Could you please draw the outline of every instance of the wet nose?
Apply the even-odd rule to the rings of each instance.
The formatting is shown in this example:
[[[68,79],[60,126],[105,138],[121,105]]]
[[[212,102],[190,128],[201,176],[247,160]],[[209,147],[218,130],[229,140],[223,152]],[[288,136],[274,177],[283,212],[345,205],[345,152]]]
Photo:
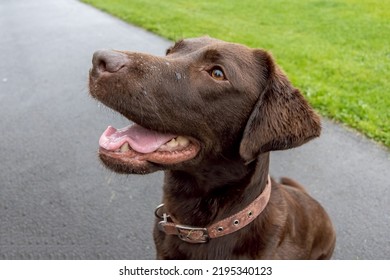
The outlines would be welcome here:
[[[125,66],[128,61],[128,58],[126,54],[120,52],[108,50],[97,50],[93,55],[92,63],[93,65],[93,69],[92,69],[94,73],[98,73],[107,72],[114,73],[118,71]]]

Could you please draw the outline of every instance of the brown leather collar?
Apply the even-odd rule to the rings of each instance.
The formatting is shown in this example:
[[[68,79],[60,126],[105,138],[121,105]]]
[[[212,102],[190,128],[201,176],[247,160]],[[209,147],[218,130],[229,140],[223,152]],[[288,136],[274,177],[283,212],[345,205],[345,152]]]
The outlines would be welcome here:
[[[169,235],[177,235],[182,240],[191,243],[205,243],[209,241],[209,239],[220,237],[238,231],[253,221],[265,208],[269,200],[271,191],[271,180],[269,175],[268,178],[267,183],[263,192],[251,203],[247,207],[235,214],[213,224],[206,228],[187,226],[178,224],[172,216],[164,212],[164,204],[159,205],[155,211],[156,218],[163,219],[158,224],[158,229]]]

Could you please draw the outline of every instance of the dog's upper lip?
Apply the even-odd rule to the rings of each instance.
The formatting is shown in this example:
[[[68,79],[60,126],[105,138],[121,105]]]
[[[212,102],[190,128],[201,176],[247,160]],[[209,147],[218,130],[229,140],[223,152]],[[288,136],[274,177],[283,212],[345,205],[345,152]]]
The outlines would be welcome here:
[[[161,133],[151,130],[145,128],[139,125],[135,124],[121,129],[116,129],[110,126],[104,131],[99,140],[99,146],[107,150],[115,151],[119,149],[123,144],[128,143],[132,149],[140,153],[144,154],[153,152],[169,141],[175,138],[177,135],[166,133]]]

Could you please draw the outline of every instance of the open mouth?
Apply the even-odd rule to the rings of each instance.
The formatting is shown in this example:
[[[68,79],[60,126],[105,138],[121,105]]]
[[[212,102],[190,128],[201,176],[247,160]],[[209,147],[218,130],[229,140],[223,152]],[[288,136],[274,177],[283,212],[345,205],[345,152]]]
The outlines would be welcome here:
[[[139,165],[143,162],[149,162],[163,165],[180,163],[194,158],[198,153],[200,148],[196,140],[188,137],[171,134],[166,134],[147,129],[137,124],[135,124],[119,129],[109,126],[100,137],[99,142],[100,147],[99,152],[104,155],[120,161],[125,164],[134,165]]]

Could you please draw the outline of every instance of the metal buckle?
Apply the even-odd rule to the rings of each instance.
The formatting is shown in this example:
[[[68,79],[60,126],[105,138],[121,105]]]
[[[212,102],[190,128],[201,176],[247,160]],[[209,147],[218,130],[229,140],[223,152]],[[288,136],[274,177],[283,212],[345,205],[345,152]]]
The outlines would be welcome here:
[[[166,225],[168,221],[167,220],[169,216],[168,215],[164,213],[162,217],[163,220],[159,222],[158,223],[157,225],[159,230],[163,232],[165,232],[164,226]]]
[[[175,225],[175,228],[177,232],[178,237],[183,241],[190,243],[205,243],[209,241],[209,237],[208,230],[205,228],[192,227],[188,226],[179,225]],[[160,211],[164,206],[164,204],[161,204],[156,208],[154,213],[156,218],[161,219],[161,221],[159,221],[157,225],[160,231],[166,232],[164,226],[168,223],[168,219],[171,217],[168,214],[164,213],[161,214]],[[195,239],[192,235],[197,233],[197,237]]]
[[[183,241],[190,243],[206,243],[209,241],[209,237],[208,232],[206,228],[199,228],[186,226],[180,225],[175,225],[178,235],[178,237]],[[193,239],[192,240],[191,235],[195,232],[201,232],[202,234],[203,235],[199,236],[201,238]]]
[[[156,218],[163,219],[164,219],[165,212],[164,214],[163,212],[162,216],[159,212],[164,206],[164,204],[161,204],[157,206],[154,213]],[[166,216],[169,217],[169,215]]]

